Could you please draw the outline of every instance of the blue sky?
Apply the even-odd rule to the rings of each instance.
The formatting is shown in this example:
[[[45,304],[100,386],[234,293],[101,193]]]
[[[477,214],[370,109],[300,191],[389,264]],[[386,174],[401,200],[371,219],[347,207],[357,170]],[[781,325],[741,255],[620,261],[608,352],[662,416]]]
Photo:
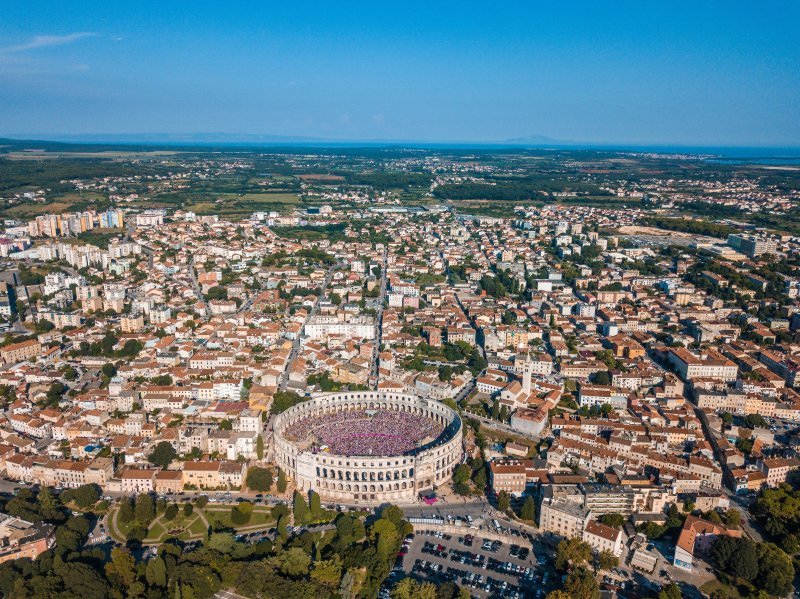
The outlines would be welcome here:
[[[354,140],[489,141],[536,135],[588,143],[800,146],[800,2],[621,2],[303,2],[36,2],[4,3],[0,25],[0,134],[165,133],[227,132],[317,137]]]

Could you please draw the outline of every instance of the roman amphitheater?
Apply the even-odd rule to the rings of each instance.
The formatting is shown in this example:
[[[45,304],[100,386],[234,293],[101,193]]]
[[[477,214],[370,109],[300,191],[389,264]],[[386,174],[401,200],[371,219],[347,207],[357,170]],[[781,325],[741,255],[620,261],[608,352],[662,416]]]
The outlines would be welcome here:
[[[375,391],[355,391],[321,395],[292,407],[275,418],[274,425],[274,448],[276,461],[301,491],[315,490],[324,500],[368,504],[413,502],[421,494],[449,481],[453,470],[463,458],[461,418],[455,411],[436,401],[409,394]]]

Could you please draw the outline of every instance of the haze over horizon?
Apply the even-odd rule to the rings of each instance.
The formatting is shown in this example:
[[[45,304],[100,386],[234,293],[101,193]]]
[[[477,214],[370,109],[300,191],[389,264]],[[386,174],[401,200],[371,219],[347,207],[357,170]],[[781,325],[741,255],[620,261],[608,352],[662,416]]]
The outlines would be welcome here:
[[[345,141],[499,142],[532,137],[585,145],[800,146],[800,53],[794,39],[800,4],[774,1],[772,11],[744,2],[644,6],[634,3],[571,3],[568,7],[529,5],[503,10],[479,4],[405,5],[402,12],[379,6],[310,4],[301,12],[290,7],[240,4],[233,8],[202,2],[186,7],[143,2],[131,7],[89,2],[76,6],[44,2],[6,7],[0,30],[0,136],[154,135],[156,131],[178,136],[222,132]]]

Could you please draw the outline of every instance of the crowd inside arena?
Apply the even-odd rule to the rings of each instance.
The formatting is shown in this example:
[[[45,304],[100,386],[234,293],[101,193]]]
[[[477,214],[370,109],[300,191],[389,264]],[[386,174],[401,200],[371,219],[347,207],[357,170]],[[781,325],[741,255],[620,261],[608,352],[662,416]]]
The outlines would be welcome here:
[[[337,455],[367,456],[392,455],[401,455],[416,449],[424,440],[436,438],[443,430],[441,425],[423,415],[411,414],[386,410],[358,410],[333,413],[305,418],[293,423],[285,432],[288,439],[295,441],[310,440],[314,450],[326,450]]]

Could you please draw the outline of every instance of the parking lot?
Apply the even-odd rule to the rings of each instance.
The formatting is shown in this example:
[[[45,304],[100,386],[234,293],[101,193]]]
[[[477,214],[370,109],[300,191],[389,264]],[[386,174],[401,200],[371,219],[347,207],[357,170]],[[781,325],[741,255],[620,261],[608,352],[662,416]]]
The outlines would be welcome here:
[[[467,529],[463,531],[463,536],[439,531],[422,531],[406,539],[398,560],[406,574],[418,579],[439,582],[451,581],[460,586],[468,589],[474,597],[506,597],[510,599],[542,598],[546,593],[545,588],[555,586],[554,574],[543,553],[537,556],[526,543],[521,543],[513,536],[503,541],[487,539],[480,532]]]

